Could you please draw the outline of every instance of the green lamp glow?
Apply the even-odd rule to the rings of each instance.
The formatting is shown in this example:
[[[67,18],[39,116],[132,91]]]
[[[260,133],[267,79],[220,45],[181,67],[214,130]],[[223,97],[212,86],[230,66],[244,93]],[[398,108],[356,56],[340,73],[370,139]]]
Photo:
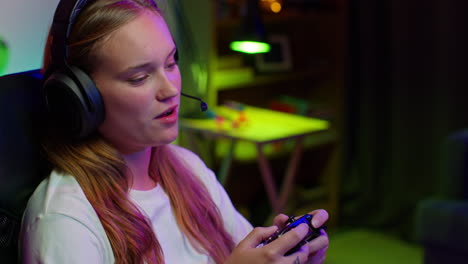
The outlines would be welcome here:
[[[230,49],[234,51],[251,54],[262,53],[266,53],[270,51],[271,47],[266,41],[266,34],[264,26],[261,20],[261,17],[257,0],[248,0],[244,2],[244,6],[245,14],[242,16],[240,26],[238,30],[236,35],[233,40],[230,44]]]
[[[263,42],[251,41],[234,41],[230,44],[230,48],[235,51],[251,54],[261,53],[265,53],[269,52],[271,48],[269,44]]]
[[[8,60],[8,48],[6,43],[0,38],[0,76],[5,72]]]

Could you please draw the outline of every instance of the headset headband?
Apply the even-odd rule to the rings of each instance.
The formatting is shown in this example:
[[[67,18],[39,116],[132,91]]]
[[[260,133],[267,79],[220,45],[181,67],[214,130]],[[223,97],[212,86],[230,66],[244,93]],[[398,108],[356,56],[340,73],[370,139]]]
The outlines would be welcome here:
[[[104,121],[105,111],[103,101],[98,89],[89,75],[78,67],[72,65],[68,65],[67,61],[69,53],[68,44],[68,39],[73,26],[82,9],[91,1],[83,0],[61,0],[57,6],[54,16],[50,32],[51,40],[50,54],[51,60],[50,64],[44,75],[43,90],[42,94],[46,103],[53,125],[72,138],[84,138],[97,129],[97,127]]]
[[[58,66],[63,65],[66,61],[68,57],[68,47],[67,42],[70,32],[75,21],[81,10],[85,7],[89,0],[61,0],[58,5],[55,12],[51,29],[52,40],[51,49],[51,53],[52,65]]]

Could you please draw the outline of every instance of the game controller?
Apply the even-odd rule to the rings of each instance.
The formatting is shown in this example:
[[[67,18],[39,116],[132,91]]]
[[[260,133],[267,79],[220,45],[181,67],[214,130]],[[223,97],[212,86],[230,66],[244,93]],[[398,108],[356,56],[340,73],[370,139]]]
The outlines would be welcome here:
[[[285,253],[285,256],[292,254],[298,250],[306,243],[321,235],[321,229],[326,230],[327,228],[326,226],[322,226],[318,228],[313,228],[311,221],[314,215],[306,214],[301,217],[295,220],[295,216],[290,216],[284,227],[277,231],[272,235],[268,238],[262,241],[257,247],[258,248],[262,247],[270,243],[296,227],[303,223],[307,224],[309,228],[307,235],[295,246]]]

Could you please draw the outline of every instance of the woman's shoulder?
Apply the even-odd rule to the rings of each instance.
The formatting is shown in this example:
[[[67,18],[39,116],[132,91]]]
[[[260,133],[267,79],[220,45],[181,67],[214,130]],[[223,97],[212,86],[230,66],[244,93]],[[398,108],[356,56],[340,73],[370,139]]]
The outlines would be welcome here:
[[[169,147],[172,152],[190,169],[194,172],[194,175],[198,176],[206,185],[211,185],[217,182],[216,177],[212,171],[212,170],[208,168],[202,159],[195,153],[190,150],[178,145],[170,144]]]
[[[203,162],[202,161],[199,156],[190,150],[181,146],[173,144],[169,144],[168,147],[168,148],[180,158],[190,161],[190,160],[199,162]]]
[[[188,149],[178,145],[172,144],[168,145],[168,146],[171,151],[172,152],[190,168],[196,170],[206,170],[207,168],[205,164],[201,158],[195,153]]]
[[[40,183],[30,198],[23,216],[23,225],[29,225],[43,218],[57,215],[55,216],[67,217],[83,223],[83,224],[90,225],[99,220],[91,205],[85,195],[79,184],[73,176],[55,171],[53,171],[49,176]]]
[[[96,214],[77,181],[73,176],[54,171],[47,178],[42,181],[30,198],[23,216],[20,234],[20,248],[25,262],[30,262],[45,258],[51,259],[64,264],[63,260],[73,258],[75,262],[88,263],[102,260],[101,263],[109,263],[113,259],[112,251],[104,230]],[[77,253],[71,255],[70,251]]]

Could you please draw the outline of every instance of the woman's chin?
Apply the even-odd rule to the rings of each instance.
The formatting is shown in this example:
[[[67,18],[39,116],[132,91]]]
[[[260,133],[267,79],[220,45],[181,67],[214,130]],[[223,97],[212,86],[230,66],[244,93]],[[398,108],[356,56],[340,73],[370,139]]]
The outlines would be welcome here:
[[[174,142],[177,138],[178,137],[178,133],[172,133],[168,134],[163,136],[164,137],[159,137],[152,142],[156,143],[152,145],[154,146],[157,146],[170,144]]]

